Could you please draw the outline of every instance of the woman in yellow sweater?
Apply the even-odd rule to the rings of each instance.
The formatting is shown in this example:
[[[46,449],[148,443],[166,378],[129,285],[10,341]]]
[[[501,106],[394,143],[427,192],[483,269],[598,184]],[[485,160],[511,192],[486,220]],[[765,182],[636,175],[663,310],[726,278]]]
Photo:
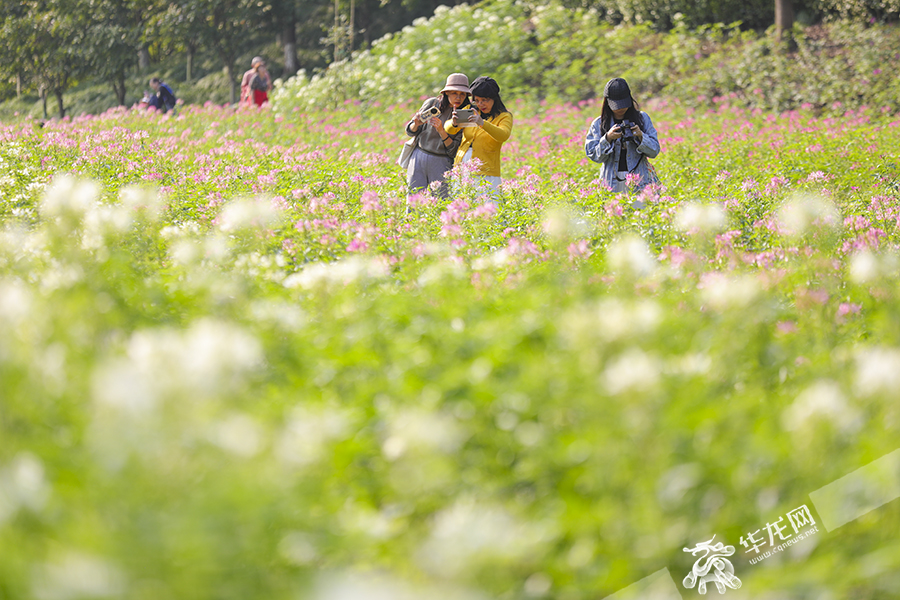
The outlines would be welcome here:
[[[513,124],[513,118],[500,97],[500,87],[494,79],[483,76],[476,79],[470,87],[472,94],[472,103],[479,109],[464,124],[458,121],[456,109],[452,114],[452,119],[445,122],[445,129],[451,136],[463,129],[463,139],[456,154],[455,165],[467,162],[475,157],[482,162],[479,173],[482,179],[495,193],[500,193],[501,169],[500,153],[502,145],[510,137]]]

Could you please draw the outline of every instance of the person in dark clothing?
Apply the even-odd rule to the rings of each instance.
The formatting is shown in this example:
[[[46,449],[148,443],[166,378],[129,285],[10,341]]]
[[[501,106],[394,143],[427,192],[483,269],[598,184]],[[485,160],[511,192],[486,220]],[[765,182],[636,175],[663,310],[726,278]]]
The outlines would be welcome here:
[[[164,113],[175,109],[177,99],[172,89],[158,78],[155,77],[150,80],[150,85],[153,90],[158,101],[157,103],[150,103],[151,106],[156,104],[159,111]]]

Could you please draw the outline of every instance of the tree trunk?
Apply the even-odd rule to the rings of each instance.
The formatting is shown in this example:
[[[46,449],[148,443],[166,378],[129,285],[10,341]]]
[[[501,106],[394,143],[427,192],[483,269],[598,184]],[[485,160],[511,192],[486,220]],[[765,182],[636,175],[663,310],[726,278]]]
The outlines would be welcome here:
[[[60,119],[65,118],[65,109],[63,99],[63,90],[60,88],[53,90],[57,100],[58,106],[59,115]]]
[[[188,43],[186,46],[187,55],[186,64],[186,83],[191,83],[193,76],[193,65],[194,57],[196,50],[193,44]]]
[[[16,94],[17,100],[21,99],[22,89],[22,77],[20,72],[16,72]]]
[[[340,31],[339,23],[340,25],[339,12],[339,0],[335,0],[334,5],[334,62],[337,62],[339,54],[340,48],[340,36],[339,29]]]
[[[348,57],[351,56],[354,49],[355,33],[355,0],[350,0],[349,32],[349,38]]]
[[[237,86],[234,75],[234,68],[233,59],[225,60],[225,70],[230,86],[230,104],[234,104],[238,101],[237,92]]]
[[[48,119],[47,104],[47,90],[45,86],[41,85],[39,89],[39,94],[42,101],[43,117],[44,121]]]
[[[118,102],[120,106],[125,106],[125,102],[126,88],[125,78],[124,74],[118,74],[112,83]]]
[[[792,0],[775,0],[775,7],[776,42],[780,45],[783,40],[788,42],[789,47],[793,47],[793,40],[792,31],[794,19],[794,14]]]
[[[284,53],[284,68],[283,77],[286,78],[293,76],[298,70],[296,28],[296,19],[292,11],[285,24],[282,33]]]
[[[147,71],[150,67],[150,55],[149,50],[147,46],[140,46],[138,53],[138,69],[143,73]]]

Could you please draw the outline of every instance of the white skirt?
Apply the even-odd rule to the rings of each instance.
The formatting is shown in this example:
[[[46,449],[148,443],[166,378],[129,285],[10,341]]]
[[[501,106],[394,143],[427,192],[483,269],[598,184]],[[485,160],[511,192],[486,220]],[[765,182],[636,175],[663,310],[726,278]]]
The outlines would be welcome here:
[[[475,177],[479,191],[484,188],[485,192],[495,195],[500,193],[501,177],[497,176],[476,175]],[[473,152],[471,146],[466,152],[462,160],[462,163],[466,163],[472,160]]]

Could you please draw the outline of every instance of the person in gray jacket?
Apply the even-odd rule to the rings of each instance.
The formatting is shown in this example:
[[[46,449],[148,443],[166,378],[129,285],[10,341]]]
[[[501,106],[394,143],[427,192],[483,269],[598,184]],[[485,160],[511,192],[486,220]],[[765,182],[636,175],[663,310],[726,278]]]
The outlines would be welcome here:
[[[601,115],[592,122],[585,139],[585,151],[589,159],[602,165],[601,176],[607,187],[615,193],[627,192],[629,180],[633,181],[634,190],[638,191],[649,184],[658,183],[658,179],[648,160],[657,156],[660,150],[657,134],[649,115],[642,111],[633,97],[626,81],[621,78],[613,78],[605,86]]]
[[[451,119],[453,110],[468,106],[470,90],[467,75],[455,73],[449,76],[438,97],[428,99],[407,124],[406,129],[407,135],[418,138],[407,168],[407,184],[411,192],[430,187],[433,182],[441,182],[436,191],[438,197],[447,198],[449,194],[449,186],[445,184],[445,173],[452,169],[454,159],[463,134],[451,135],[445,131],[444,123]],[[437,115],[423,117],[431,108],[437,108]]]

